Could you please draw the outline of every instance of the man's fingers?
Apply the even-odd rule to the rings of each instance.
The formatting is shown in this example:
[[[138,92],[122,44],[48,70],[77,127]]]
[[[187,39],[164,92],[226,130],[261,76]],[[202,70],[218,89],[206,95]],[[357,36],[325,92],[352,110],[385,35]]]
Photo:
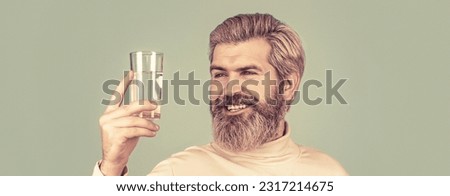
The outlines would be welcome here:
[[[152,137],[156,136],[156,132],[148,129],[136,127],[134,128],[123,128],[127,130],[124,130],[124,137],[130,139],[138,137]]]
[[[159,130],[159,126],[154,123],[153,122],[140,117],[128,116],[130,117],[124,117],[116,119],[110,123],[110,125],[116,127],[121,128],[132,127],[143,128],[148,129],[153,131],[157,131]]]
[[[120,95],[119,99],[120,99],[117,103],[110,105],[106,108],[105,113],[111,112],[112,111],[120,106],[123,100],[123,97],[134,76],[134,75],[133,71],[129,71],[128,75],[124,77],[118,86],[116,87],[115,92],[116,92]],[[114,93],[111,98],[111,100],[114,100],[114,97],[118,95],[115,93]]]
[[[143,103],[138,103],[141,101],[135,101],[128,105],[124,105],[115,110],[101,117],[108,120],[111,119],[113,119],[127,116],[131,116],[131,115],[140,113],[140,112],[156,110],[157,106],[153,104],[148,101],[143,101]]]

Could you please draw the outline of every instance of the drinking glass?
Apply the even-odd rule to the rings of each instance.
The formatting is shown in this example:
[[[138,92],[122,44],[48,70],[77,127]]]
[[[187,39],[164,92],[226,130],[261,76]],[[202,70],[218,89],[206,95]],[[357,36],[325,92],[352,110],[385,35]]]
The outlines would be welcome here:
[[[152,120],[160,119],[161,115],[161,109],[159,104],[162,98],[163,72],[163,53],[159,52],[151,51],[137,51],[130,53],[130,59],[131,69],[134,73],[134,77],[129,88],[129,99],[130,103],[134,101],[141,101],[138,103],[143,104],[143,100],[147,100],[155,104],[157,104],[157,108],[150,112],[141,112],[139,115],[140,117]]]

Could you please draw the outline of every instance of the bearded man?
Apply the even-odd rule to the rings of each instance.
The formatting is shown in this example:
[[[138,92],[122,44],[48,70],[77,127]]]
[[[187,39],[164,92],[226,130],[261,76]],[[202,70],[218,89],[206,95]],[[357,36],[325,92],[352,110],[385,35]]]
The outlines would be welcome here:
[[[347,175],[346,171],[337,161],[326,154],[312,148],[296,144],[290,137],[291,131],[284,118],[294,98],[304,71],[305,54],[299,37],[295,31],[269,14],[260,14],[241,14],[227,19],[213,30],[210,35],[210,71],[211,75],[210,92],[210,109],[212,116],[214,141],[209,144],[201,146],[194,146],[173,155],[156,166],[149,175],[215,175],[219,176],[228,175]],[[103,151],[102,160],[97,163],[94,169],[94,175],[126,175],[128,158],[137,144],[139,137],[154,137],[159,128],[154,122],[134,115],[141,112],[149,112],[157,107],[148,101],[141,105],[137,102],[129,105],[115,104],[108,107],[100,119]],[[116,89],[123,96],[125,87],[130,84],[129,80],[123,80]],[[133,78],[133,73],[129,72],[129,79]]]

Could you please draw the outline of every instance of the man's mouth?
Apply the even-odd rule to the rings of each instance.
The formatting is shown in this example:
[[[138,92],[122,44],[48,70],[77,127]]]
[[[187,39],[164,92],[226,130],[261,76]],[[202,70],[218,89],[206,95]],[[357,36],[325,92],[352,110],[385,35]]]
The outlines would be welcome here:
[[[248,106],[244,104],[240,104],[238,105],[230,105],[226,106],[227,110],[232,113],[238,112],[248,107]]]

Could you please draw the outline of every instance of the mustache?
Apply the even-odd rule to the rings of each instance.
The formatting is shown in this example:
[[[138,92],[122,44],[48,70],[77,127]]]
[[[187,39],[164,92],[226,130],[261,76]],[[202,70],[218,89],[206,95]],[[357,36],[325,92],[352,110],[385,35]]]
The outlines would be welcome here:
[[[212,105],[222,107],[220,106],[225,107],[231,105],[239,105],[243,104],[248,105],[250,106],[255,105],[259,102],[259,98],[248,93],[237,92],[232,95],[227,95],[223,96],[223,98],[220,97],[214,100],[212,100]]]

